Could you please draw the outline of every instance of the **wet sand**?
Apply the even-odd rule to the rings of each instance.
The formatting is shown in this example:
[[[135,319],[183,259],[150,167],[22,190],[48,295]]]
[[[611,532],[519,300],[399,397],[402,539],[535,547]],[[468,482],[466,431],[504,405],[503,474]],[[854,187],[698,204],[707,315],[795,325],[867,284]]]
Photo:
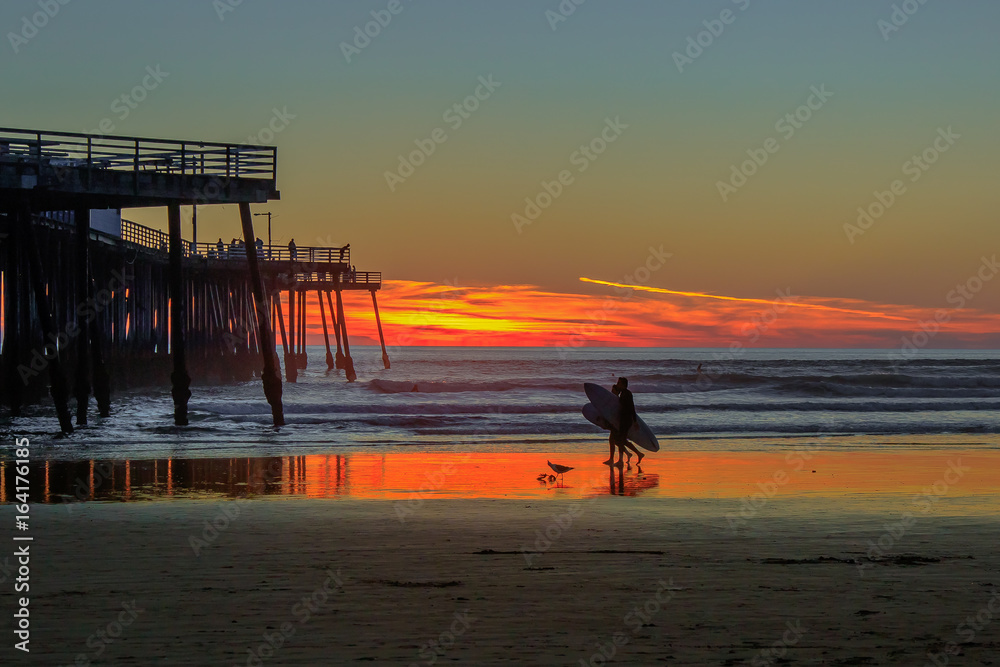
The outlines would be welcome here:
[[[149,459],[42,460],[31,463],[29,475],[32,503],[48,503],[69,501],[239,498],[248,495],[339,499],[348,498],[407,500],[412,496],[462,499],[475,498],[568,499],[610,494],[682,499],[716,499],[736,512],[753,496],[831,498],[841,510],[887,511],[887,505],[910,504],[914,495],[939,482],[947,487],[934,511],[958,514],[979,513],[976,504],[1000,494],[1000,451],[994,449],[894,448],[870,450],[819,450],[803,441],[774,451],[665,451],[647,456],[644,467],[630,466],[620,476],[599,462],[606,452],[599,443],[556,452],[412,452],[389,449],[383,452],[289,456],[194,459],[181,458]],[[0,461],[0,503],[13,501],[15,491],[13,461]],[[536,480],[539,474],[553,474],[546,464],[549,459],[575,468],[556,484]],[[954,462],[961,462],[961,475],[947,472]]]
[[[981,624],[1000,577],[1000,557],[995,548],[1000,522],[987,511],[940,516],[938,504],[903,525],[900,511],[871,512],[824,497],[785,494],[774,498],[734,528],[732,499],[599,496],[498,499],[371,500],[281,499],[37,505],[32,508],[32,654],[25,664],[199,665],[440,664],[599,665],[602,647],[615,664],[733,665],[740,664],[895,664],[924,665],[928,655],[950,648],[961,653],[960,664],[990,664],[1000,647],[1000,618]],[[9,581],[0,588],[0,608],[14,609]],[[996,507],[996,496],[981,495],[970,507]],[[13,525],[13,506],[0,506],[1,525]],[[21,658],[7,643],[0,655]],[[976,628],[961,623],[980,613]],[[881,538],[885,550],[871,551]]]

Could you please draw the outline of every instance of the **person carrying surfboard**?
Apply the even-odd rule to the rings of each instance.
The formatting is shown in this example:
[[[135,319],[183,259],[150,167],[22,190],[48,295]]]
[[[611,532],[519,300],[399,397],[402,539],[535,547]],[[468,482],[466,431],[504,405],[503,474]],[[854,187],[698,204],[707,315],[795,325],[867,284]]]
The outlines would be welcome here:
[[[638,419],[632,392],[628,388],[628,378],[619,376],[617,384],[620,408],[620,440],[624,453],[634,452],[637,456],[637,465],[640,464],[645,455],[634,445],[628,439],[627,435],[634,424]],[[619,457],[619,464],[622,458]]]
[[[637,466],[645,456],[628,440],[627,435],[629,431],[638,418],[632,392],[627,389],[628,379],[620,376],[611,391],[619,397],[619,429],[612,429],[609,440],[610,450],[610,459],[604,463],[611,464],[614,460],[614,453],[616,445],[619,452],[618,465],[623,465],[623,458],[627,455],[630,461],[632,451],[637,455]]]

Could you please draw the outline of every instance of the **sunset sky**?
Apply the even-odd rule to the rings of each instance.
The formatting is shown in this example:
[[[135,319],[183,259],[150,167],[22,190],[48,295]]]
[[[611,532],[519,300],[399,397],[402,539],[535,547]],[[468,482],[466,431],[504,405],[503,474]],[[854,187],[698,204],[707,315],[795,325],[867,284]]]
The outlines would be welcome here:
[[[565,346],[578,335],[585,345],[897,347],[935,317],[944,318],[926,347],[998,347],[1000,284],[985,267],[1000,247],[997,120],[1000,4],[987,0],[928,2],[911,15],[894,14],[895,0],[848,0],[804,3],[793,0],[588,0],[564,18],[558,0],[400,0],[398,14],[387,14],[390,1],[246,0],[234,7],[229,0],[94,0],[68,3],[27,41],[10,40],[39,8],[35,0],[11,0],[0,5],[0,69],[6,89],[25,93],[4,98],[1,126],[87,132],[112,118],[114,134],[257,143],[277,112],[280,202],[254,209],[274,211],[276,243],[351,245],[358,270],[381,270],[389,280],[379,302],[391,342]],[[199,240],[237,237],[240,219],[234,206],[199,211]],[[440,127],[446,139],[403,181],[385,176]],[[142,83],[149,66],[168,73],[125,118],[114,101]],[[358,334],[373,334],[370,302],[364,294],[348,299]],[[797,301],[762,331],[757,324],[781,291]],[[345,48],[374,16],[392,18],[369,43]],[[165,211],[126,211],[131,220],[165,228]],[[884,214],[856,230],[859,207],[876,211],[893,197]],[[668,290],[629,293],[581,278]],[[546,202],[545,182],[558,196],[534,217],[525,198]],[[478,92],[467,119],[447,110]],[[590,158],[580,150],[603,135],[607,150]],[[750,163],[745,184],[731,172],[755,155],[761,164]],[[953,290],[982,286],[960,301]],[[757,301],[728,301],[690,294],[728,296]]]
[[[786,291],[771,296],[772,302],[719,300],[705,297],[675,296],[613,290],[605,298],[569,293],[551,292],[528,286],[468,287],[391,280],[379,295],[380,312],[389,348],[408,345],[520,345],[553,346],[567,353],[584,345],[718,347],[739,350],[758,347],[894,348],[909,357],[915,348],[1000,348],[1000,315],[967,308],[924,308],[842,299],[805,297]],[[346,298],[349,332],[355,342],[377,343],[378,337],[367,293],[349,293]],[[311,343],[323,344],[318,306],[313,296],[309,301]]]

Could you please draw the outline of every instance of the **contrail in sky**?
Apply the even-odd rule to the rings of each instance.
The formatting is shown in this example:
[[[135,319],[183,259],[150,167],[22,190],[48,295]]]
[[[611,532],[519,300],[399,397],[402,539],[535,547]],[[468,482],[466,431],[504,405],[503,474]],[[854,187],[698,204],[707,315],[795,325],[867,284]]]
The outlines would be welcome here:
[[[594,284],[625,288],[648,292],[684,296],[689,297],[773,305],[778,305],[796,308],[814,309],[854,314],[878,318],[905,321],[909,323],[910,319],[902,317],[889,315],[884,313],[840,308],[816,304],[800,303],[792,301],[783,301],[749,298],[742,298],[702,293],[680,291],[637,285],[631,285],[580,277],[580,281]]]

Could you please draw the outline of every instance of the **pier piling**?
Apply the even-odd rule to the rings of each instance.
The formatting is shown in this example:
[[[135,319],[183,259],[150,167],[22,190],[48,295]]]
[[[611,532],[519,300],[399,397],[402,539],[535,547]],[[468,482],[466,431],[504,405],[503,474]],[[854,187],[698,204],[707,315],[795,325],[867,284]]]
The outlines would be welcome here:
[[[385,344],[382,326],[381,324],[375,290],[371,290],[371,294],[373,305],[382,352],[382,358],[385,369],[390,369],[390,363]]]
[[[23,206],[18,213],[17,225],[24,234],[24,240],[27,246],[30,269],[30,278],[42,335],[42,356],[47,359],[51,393],[62,432],[70,435],[73,431],[72,421],[68,406],[69,391],[61,362],[61,348],[66,345],[60,341],[67,337],[65,333],[57,332],[50,307],[50,301],[42,268],[41,254],[32,220],[30,208]],[[50,355],[45,353],[50,347],[54,350]]]
[[[22,295],[24,274],[22,256],[18,251],[17,224],[8,224],[9,234],[0,250],[5,252],[4,291],[4,315],[3,354],[6,401],[12,416],[20,416],[25,383],[18,369],[19,362],[22,358],[22,339],[26,334],[22,326],[24,320]],[[13,216],[3,216],[8,220]]]
[[[294,373],[290,368],[289,343],[286,334],[282,305],[279,298],[275,298],[275,312],[277,316],[278,324],[282,342],[283,356],[286,372],[286,378]]]
[[[90,339],[90,345],[93,391],[98,408],[98,412],[101,417],[109,417],[111,412],[111,379],[105,364],[102,342],[103,331],[98,319],[96,319],[88,324]],[[96,303],[96,290],[92,276],[89,282],[90,303]]]
[[[304,371],[307,367],[306,336],[307,336],[307,315],[306,290],[298,291],[299,307],[299,313],[300,319],[298,333],[299,331],[299,350],[296,359],[298,368]]]
[[[285,425],[283,411],[281,378],[275,363],[275,348],[271,333],[271,327],[268,315],[268,306],[258,261],[256,246],[251,242],[255,238],[249,204],[243,203],[239,204],[244,237],[247,241],[245,245],[258,328],[258,337],[260,352],[263,358],[263,367],[262,378],[265,396],[272,410],[273,422],[276,427]]]
[[[286,359],[286,378],[288,382],[295,383],[297,379],[298,368],[297,357],[296,314],[296,303],[297,297],[295,292],[291,289],[288,290],[288,306],[289,310],[288,325],[288,331],[290,352]]]
[[[76,343],[76,380],[75,391],[77,403],[76,420],[77,426],[88,425],[88,408],[90,393],[90,326],[86,316],[82,316],[79,307],[73,313],[78,331]],[[85,304],[88,298],[90,282],[89,259],[90,211],[77,209],[74,215],[76,227],[76,270],[77,304]]]
[[[183,250],[182,246],[180,204],[171,204],[168,209],[170,321],[170,342],[173,359],[173,371],[171,375],[172,395],[174,402],[175,425],[182,426],[188,425],[188,402],[191,396],[190,388],[191,380],[187,371],[185,346],[186,312],[187,295],[183,280],[182,261]]]
[[[317,295],[320,309],[326,352],[326,362],[328,367],[328,371],[335,369],[335,360],[331,350],[329,334],[327,323],[323,294],[323,290],[317,290]]]
[[[334,330],[335,334],[337,351],[335,357],[335,369],[345,369],[345,360],[342,348],[340,321],[339,317],[333,303],[332,293],[328,290],[326,294]]]
[[[344,312],[341,290],[337,289],[336,294],[338,320],[340,325],[343,338],[344,352],[344,363],[345,375],[348,381],[353,382],[358,378],[354,368],[353,361],[351,356]]]

